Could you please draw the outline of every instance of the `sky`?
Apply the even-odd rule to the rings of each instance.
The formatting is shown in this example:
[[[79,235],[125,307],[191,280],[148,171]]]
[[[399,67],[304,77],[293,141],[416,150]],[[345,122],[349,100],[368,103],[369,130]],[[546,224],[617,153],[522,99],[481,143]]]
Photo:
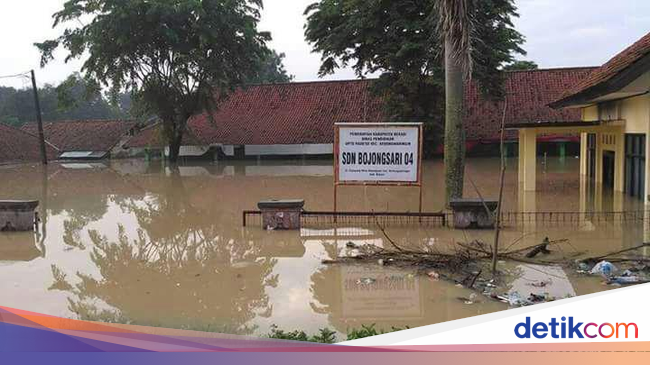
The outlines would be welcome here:
[[[535,61],[542,67],[598,66],[650,31],[650,0],[515,0],[521,17],[515,20],[515,26],[526,38],[525,48],[529,54],[518,58]],[[0,77],[35,69],[39,85],[46,83],[58,83],[81,67],[81,61],[64,62],[64,53],[59,53],[56,60],[44,68],[39,68],[39,55],[33,43],[58,36],[59,29],[53,31],[51,15],[62,7],[64,0],[1,0],[0,8]],[[318,70],[320,63],[320,55],[312,53],[309,44],[305,43],[303,28],[305,22],[304,9],[315,0],[266,0],[259,29],[272,32],[273,40],[269,45],[279,52],[286,53],[285,65],[290,74],[294,74],[296,82],[318,80]],[[12,79],[0,79],[1,86],[27,87],[29,80],[20,78]],[[353,71],[344,69],[325,79],[347,79],[356,77]]]

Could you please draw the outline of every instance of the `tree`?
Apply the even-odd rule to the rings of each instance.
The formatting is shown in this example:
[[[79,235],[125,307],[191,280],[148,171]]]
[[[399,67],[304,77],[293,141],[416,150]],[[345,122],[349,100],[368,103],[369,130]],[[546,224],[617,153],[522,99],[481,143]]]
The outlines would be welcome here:
[[[539,68],[539,66],[533,61],[517,60],[513,62],[504,66],[503,69],[505,71],[516,71],[535,70]]]
[[[78,74],[73,74],[57,86],[46,84],[39,91],[42,112],[44,121],[53,122],[65,120],[119,119],[130,118],[129,112],[130,106],[128,93],[120,95],[120,102],[115,106],[111,105],[103,95],[86,83],[84,79]],[[31,87],[23,89],[17,89],[9,87],[0,87],[0,122],[14,126],[19,127],[26,123],[34,121],[34,102]]]
[[[447,204],[451,199],[463,197],[465,158],[465,133],[463,125],[464,111],[464,88],[466,80],[471,77],[473,32],[474,28],[474,0],[441,0],[437,3],[438,11],[438,26],[444,47],[445,87],[446,104],[444,157],[446,196]]]
[[[68,0],[61,11],[54,14],[54,28],[65,22],[68,26],[58,38],[35,44],[40,49],[42,66],[52,60],[59,45],[68,51],[67,59],[86,58],[82,68],[85,79],[110,90],[114,101],[122,90],[130,92],[136,102],[143,106],[143,113],[152,113],[161,118],[170,153],[168,158],[174,163],[177,159],[188,118],[198,112],[215,109],[220,101],[237,85],[254,76],[262,59],[269,53],[266,43],[271,35],[257,30],[262,4],[261,0],[160,0],[156,1],[140,0]]]
[[[261,61],[260,65],[258,66],[259,72],[253,77],[247,80],[247,84],[266,84],[285,83],[290,82],[294,79],[293,75],[288,74],[284,66],[283,61],[286,56],[284,53],[278,53],[273,50],[266,55]]]
[[[444,43],[440,35],[440,18],[436,6],[441,0],[419,0],[401,1],[379,0],[322,0],[306,8],[307,23],[304,35],[315,51],[322,54],[320,76],[330,74],[343,67],[351,66],[360,78],[369,73],[381,73],[379,81],[375,83],[375,91],[386,98],[387,112],[392,120],[415,120],[434,125],[428,130],[440,131],[443,122],[445,70],[443,66],[444,56]],[[470,17],[473,21],[473,41],[470,48],[472,59],[471,76],[477,80],[484,96],[497,99],[503,97],[503,75],[499,68],[514,61],[514,54],[526,54],[520,46],[525,38],[513,28],[512,18],[517,16],[514,0],[481,0],[472,5]]]

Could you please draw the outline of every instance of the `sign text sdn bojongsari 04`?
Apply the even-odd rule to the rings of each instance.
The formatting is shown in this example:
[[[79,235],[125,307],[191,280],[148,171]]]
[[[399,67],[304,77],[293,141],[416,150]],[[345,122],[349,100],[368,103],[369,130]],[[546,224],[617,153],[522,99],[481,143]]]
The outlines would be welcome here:
[[[336,169],[337,184],[373,184],[396,185],[421,185],[421,171],[422,125],[410,123],[380,124],[368,124],[362,123],[356,124],[343,123],[337,124],[336,147],[337,164]]]

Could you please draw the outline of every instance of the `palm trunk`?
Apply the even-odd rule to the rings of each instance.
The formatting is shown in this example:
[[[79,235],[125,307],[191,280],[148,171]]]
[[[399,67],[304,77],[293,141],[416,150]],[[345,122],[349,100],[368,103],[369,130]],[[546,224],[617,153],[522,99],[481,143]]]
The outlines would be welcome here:
[[[463,124],[463,120],[464,112],[463,108],[464,98],[464,74],[462,68],[450,50],[453,48],[452,43],[448,37],[445,41],[445,63],[446,81],[445,85],[446,91],[446,111],[445,130],[444,151],[446,194],[446,202],[449,203],[451,199],[463,197],[464,178],[465,156],[465,134]]]

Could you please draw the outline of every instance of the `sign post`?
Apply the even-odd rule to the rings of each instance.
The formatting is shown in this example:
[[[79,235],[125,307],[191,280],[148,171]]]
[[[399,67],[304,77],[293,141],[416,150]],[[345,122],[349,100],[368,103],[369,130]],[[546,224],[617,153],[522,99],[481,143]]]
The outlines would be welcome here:
[[[337,212],[337,191],[339,185],[376,186],[391,186],[414,187],[419,188],[419,212],[422,213],[422,162],[423,140],[423,123],[336,123],[335,128],[334,156],[335,160],[334,212]]]

